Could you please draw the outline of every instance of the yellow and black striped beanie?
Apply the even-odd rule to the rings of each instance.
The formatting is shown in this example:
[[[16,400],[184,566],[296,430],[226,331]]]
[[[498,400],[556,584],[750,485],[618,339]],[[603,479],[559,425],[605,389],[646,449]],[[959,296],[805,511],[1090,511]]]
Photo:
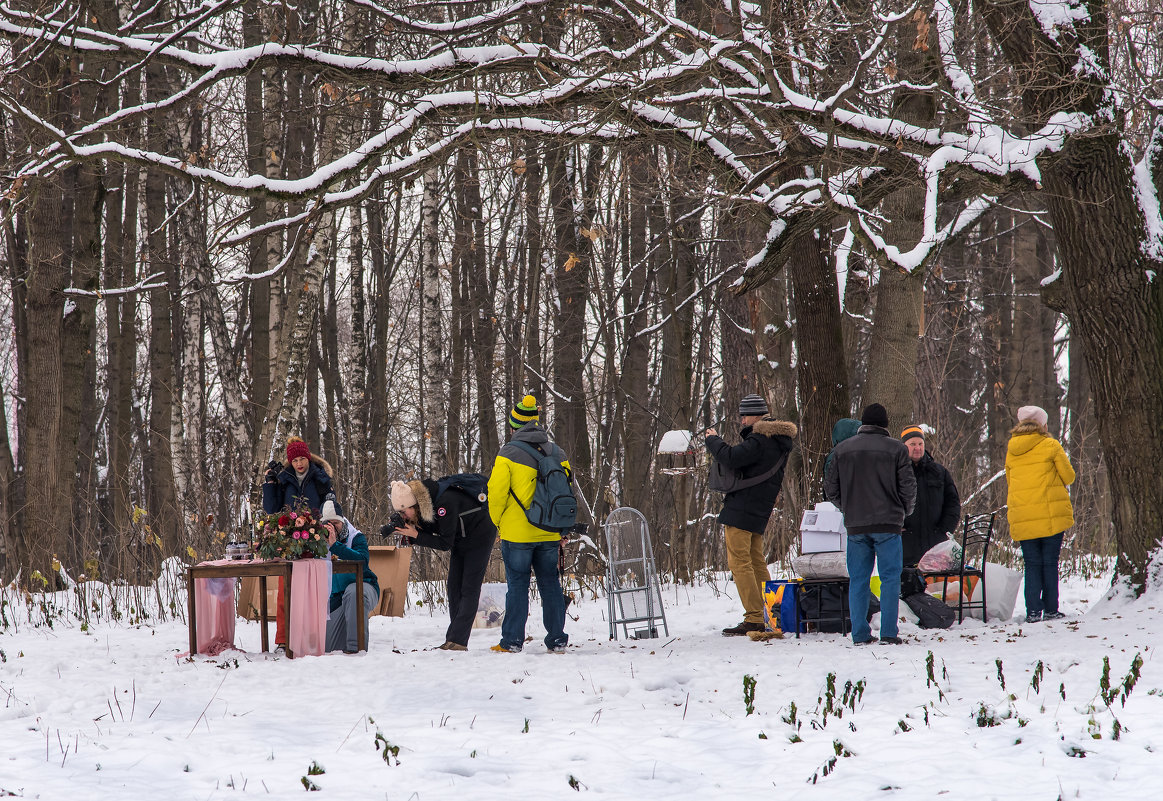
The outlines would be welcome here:
[[[903,442],[907,442],[910,438],[919,437],[923,440],[925,437],[923,429],[917,425],[910,425],[902,430],[900,437]]]
[[[538,411],[537,402],[534,396],[529,394],[516,404],[510,412],[508,419],[509,426],[513,429],[518,429],[531,422],[536,422],[539,416]]]

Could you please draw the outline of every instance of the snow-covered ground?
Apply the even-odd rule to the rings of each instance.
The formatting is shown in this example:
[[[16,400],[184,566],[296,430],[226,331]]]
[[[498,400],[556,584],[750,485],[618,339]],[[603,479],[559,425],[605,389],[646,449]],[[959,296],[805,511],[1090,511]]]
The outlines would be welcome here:
[[[528,629],[535,638],[520,655],[489,652],[497,630],[478,630],[465,654],[436,650],[446,622],[442,611],[411,608],[406,618],[372,618],[370,653],[290,660],[258,653],[258,624],[239,621],[238,642],[248,651],[188,659],[185,624],[98,623],[88,628],[57,618],[52,627],[20,624],[0,633],[0,796],[52,799],[196,799],[301,796],[308,782],[326,796],[349,799],[539,799],[592,795],[608,798],[1031,799],[1142,799],[1154,797],[1163,757],[1163,665],[1153,660],[1163,625],[1155,599],[1103,601],[1110,580],[1065,579],[1062,591],[1067,620],[1036,624],[967,622],[948,631],[923,631],[902,623],[905,646],[855,647],[838,634],[760,642],[718,634],[741,617],[731,584],[669,588],[665,594],[671,636],[651,641],[609,641],[604,598],[581,600],[567,628],[574,644],[564,656],[545,653],[536,605]],[[754,677],[753,714],[747,714],[744,677]],[[22,606],[5,609],[9,623],[26,615]],[[1130,679],[1136,654],[1142,657],[1141,675]]]

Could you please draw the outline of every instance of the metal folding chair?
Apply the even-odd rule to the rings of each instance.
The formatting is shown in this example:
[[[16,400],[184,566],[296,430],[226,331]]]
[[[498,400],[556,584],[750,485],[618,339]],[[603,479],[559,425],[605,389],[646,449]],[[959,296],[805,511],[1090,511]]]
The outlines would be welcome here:
[[[610,629],[610,639],[618,640],[618,626],[622,626],[622,636],[626,638],[643,639],[658,637],[658,623],[662,625],[663,633],[669,636],[646,518],[638,510],[628,507],[621,507],[611,511],[602,526],[608,548],[607,594]]]
[[[971,516],[967,515],[964,520],[961,535],[962,559],[958,569],[953,570],[921,573],[927,579],[942,579],[942,599],[946,599],[946,592],[950,579],[959,580],[959,598],[956,606],[958,623],[961,623],[966,611],[980,610],[983,622],[988,620],[985,574],[985,567],[994,527],[995,513],[990,513]],[[966,579],[973,579],[980,588],[980,600],[970,600],[976,591],[966,585]],[[971,553],[974,561],[981,566],[975,567],[971,565]]]

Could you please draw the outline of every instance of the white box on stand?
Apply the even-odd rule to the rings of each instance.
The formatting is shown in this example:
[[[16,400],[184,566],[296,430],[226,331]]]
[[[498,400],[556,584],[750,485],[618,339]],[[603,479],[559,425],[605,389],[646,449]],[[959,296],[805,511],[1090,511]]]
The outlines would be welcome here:
[[[801,542],[800,554],[839,551],[845,551],[847,538],[842,512],[829,502],[821,502],[813,509],[804,511],[800,526]]]

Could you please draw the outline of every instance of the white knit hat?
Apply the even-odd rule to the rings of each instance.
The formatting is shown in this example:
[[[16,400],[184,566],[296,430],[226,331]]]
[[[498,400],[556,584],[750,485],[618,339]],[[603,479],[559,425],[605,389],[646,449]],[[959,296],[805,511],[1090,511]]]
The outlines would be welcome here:
[[[396,511],[403,511],[417,505],[417,500],[414,493],[407,483],[400,481],[391,481],[391,499],[393,507]]]
[[[1048,425],[1048,415],[1046,411],[1040,407],[1031,405],[1020,407],[1017,413],[1017,418],[1019,422],[1034,422],[1044,428]]]
[[[328,499],[323,505],[320,518],[320,522],[327,522],[331,520],[343,520],[342,516],[337,513],[335,503]]]

